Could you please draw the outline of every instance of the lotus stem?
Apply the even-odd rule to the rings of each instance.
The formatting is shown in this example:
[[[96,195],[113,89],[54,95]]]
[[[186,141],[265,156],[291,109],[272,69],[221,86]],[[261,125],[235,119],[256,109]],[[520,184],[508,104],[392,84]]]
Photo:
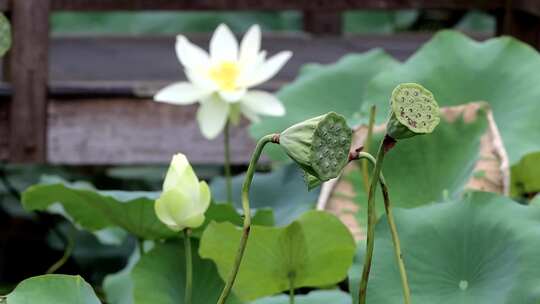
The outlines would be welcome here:
[[[289,278],[289,304],[294,304],[295,302],[294,284],[294,275],[290,275]]]
[[[71,233],[68,237],[68,242],[64,251],[63,255],[59,260],[49,267],[49,268],[46,272],[46,274],[52,274],[54,273],[64,265],[69,259],[73,251],[75,244],[73,233]]]
[[[224,304],[226,301],[232,289],[245,251],[251,228],[251,211],[249,201],[249,191],[256,167],[257,163],[266,144],[271,143],[279,143],[279,135],[275,134],[271,134],[263,137],[259,140],[254,151],[247,170],[242,189],[242,204],[244,215],[243,230],[235,260],[232,268],[223,290],[216,304]]]
[[[224,168],[226,184],[226,192],[227,202],[232,205],[232,178],[231,171],[230,148],[230,123],[231,122],[227,121],[224,131]]]
[[[376,218],[375,211],[375,193],[378,181],[382,170],[382,166],[385,154],[394,146],[395,140],[389,136],[386,135],[380,145],[378,151],[375,166],[373,170],[368,197],[368,220],[367,241],[366,239],[367,246],[362,276],[360,283],[359,294],[359,304],[366,304],[367,287],[372,263],[374,244]]]
[[[388,187],[386,183],[382,172],[380,172],[379,179],[379,183],[383,194],[385,210],[389,227],[390,228],[394,251],[400,274],[401,280],[404,299],[404,304],[410,304],[411,302],[410,289],[408,284],[408,280],[404,263],[402,255],[401,247],[396,225],[394,219],[390,200],[389,195]],[[373,166],[376,166],[377,161],[371,154],[364,152],[359,152],[357,157],[354,159],[364,159],[367,161],[371,162]]]
[[[190,237],[191,233],[191,229],[187,228],[184,231],[184,245],[185,255],[186,271],[185,292],[184,296],[185,296],[184,304],[191,304],[192,300],[192,288],[193,276],[192,255],[191,242]]]
[[[369,151],[371,145],[372,139],[373,130],[375,122],[376,106],[372,105],[370,109],[370,112],[368,128],[366,139],[364,142],[364,148],[362,148],[366,151]],[[364,187],[366,194],[369,190],[369,183],[368,160],[364,159],[361,164],[362,166],[362,171]]]

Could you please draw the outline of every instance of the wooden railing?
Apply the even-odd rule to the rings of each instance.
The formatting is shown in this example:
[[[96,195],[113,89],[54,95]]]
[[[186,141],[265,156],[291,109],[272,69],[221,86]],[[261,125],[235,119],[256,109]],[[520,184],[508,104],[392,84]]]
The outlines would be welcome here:
[[[342,12],[351,9],[440,9],[461,11],[472,9],[487,10],[496,15],[498,34],[511,34],[538,48],[540,44],[540,1],[478,0],[354,0],[342,1],[304,0],[300,1],[282,0],[85,0],[0,0],[0,11],[7,13],[13,25],[13,46],[3,64],[4,81],[0,85],[0,161],[17,162],[41,162],[71,164],[121,164],[167,162],[172,153],[179,151],[186,153],[194,163],[221,163],[222,147],[219,139],[210,143],[200,136],[194,117],[195,107],[177,107],[151,102],[151,96],[157,88],[183,77],[175,62],[172,37],[150,37],[131,38],[121,37],[51,38],[49,34],[49,16],[52,11],[172,10],[301,10],[304,15],[304,29],[309,34],[293,34],[264,37],[263,46],[271,51],[289,49],[295,52],[293,59],[276,79],[266,85],[265,89],[274,90],[293,79],[301,65],[308,62],[333,62],[346,53],[365,51],[373,47],[381,47],[399,59],[405,59],[429,38],[430,34],[401,34],[389,36],[366,35],[355,37],[340,37]],[[233,163],[245,163],[253,146],[243,126],[233,132]],[[194,36],[196,43],[207,43],[208,37]]]

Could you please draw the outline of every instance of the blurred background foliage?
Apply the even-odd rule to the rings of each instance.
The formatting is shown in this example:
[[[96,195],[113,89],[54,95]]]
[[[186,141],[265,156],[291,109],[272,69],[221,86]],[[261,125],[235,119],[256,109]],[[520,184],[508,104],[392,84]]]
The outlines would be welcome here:
[[[108,34],[112,35],[117,34],[143,35],[148,34],[176,34],[180,32],[197,33],[211,32],[221,23],[227,23],[234,32],[244,32],[254,23],[260,24],[265,31],[278,32],[288,31],[297,32],[302,31],[302,13],[298,11],[258,12],[252,11],[242,12],[222,11],[192,12],[161,12],[124,12],[90,13],[59,12],[52,15],[51,24],[53,33],[65,35],[74,34]],[[455,27],[461,30],[493,34],[495,30],[495,20],[493,16],[478,11],[464,12],[451,15],[437,11],[402,10],[396,11],[384,11],[345,11],[342,22],[345,34],[373,33],[386,34],[410,30],[434,30],[450,27]]]

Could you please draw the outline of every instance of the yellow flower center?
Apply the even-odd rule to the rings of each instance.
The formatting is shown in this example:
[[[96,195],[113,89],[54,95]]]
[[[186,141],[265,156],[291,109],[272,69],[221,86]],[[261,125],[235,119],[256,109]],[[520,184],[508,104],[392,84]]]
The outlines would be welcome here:
[[[216,82],[220,89],[226,91],[230,91],[236,89],[236,82],[238,75],[239,77],[240,70],[237,63],[229,61],[225,61],[211,68],[209,72],[209,75],[212,80]]]

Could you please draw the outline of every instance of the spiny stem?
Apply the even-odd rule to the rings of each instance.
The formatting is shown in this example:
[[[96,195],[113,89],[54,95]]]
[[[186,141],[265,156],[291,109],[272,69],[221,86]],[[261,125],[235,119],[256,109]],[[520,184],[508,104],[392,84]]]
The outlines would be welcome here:
[[[289,276],[289,304],[294,304],[295,302],[294,284],[294,275],[290,275],[292,276]]]
[[[395,144],[395,140],[386,135],[380,145],[377,155],[376,163],[371,176],[371,181],[368,196],[368,220],[367,239],[366,241],[367,245],[362,276],[360,283],[359,294],[359,304],[366,304],[366,294],[369,276],[372,264],[374,245],[374,237],[376,220],[375,209],[375,193],[380,174],[382,169],[382,165],[386,152]]]
[[[369,152],[370,146],[371,146],[373,130],[375,121],[376,107],[375,105],[372,105],[370,109],[370,114],[369,118],[368,131],[364,145],[363,150]],[[364,187],[366,194],[369,190],[369,179],[368,164],[368,160],[363,160],[362,163],[362,171]]]
[[[227,203],[232,204],[232,181],[231,172],[230,149],[230,123],[231,122],[227,121],[224,132],[224,169],[225,173],[226,185]]]
[[[191,229],[187,228],[184,231],[184,246],[185,254],[186,272],[185,295],[185,299],[184,304],[191,304],[192,298],[192,283],[193,279],[192,258],[191,242],[190,237],[191,233]]]
[[[68,237],[68,242],[64,251],[63,255],[59,260],[49,267],[49,268],[46,272],[46,274],[52,274],[54,273],[64,265],[69,259],[73,250],[75,243],[74,238],[72,234],[71,233]]]
[[[239,269],[248,240],[251,227],[251,212],[249,202],[249,191],[256,167],[258,161],[265,145],[272,142],[278,143],[279,137],[275,134],[271,134],[263,137],[259,140],[251,158],[246,174],[242,189],[242,205],[244,214],[244,218],[242,234],[240,242],[233,266],[230,273],[223,290],[217,302],[219,304],[224,304],[231,291]]]
[[[391,203],[389,196],[389,191],[382,172],[381,172],[379,176],[379,181],[381,188],[384,200],[385,211],[387,215],[387,219],[390,229],[393,243],[394,251],[400,274],[404,299],[404,304],[410,304],[411,302],[410,289],[408,284],[408,280],[402,255],[400,242],[392,210]],[[357,159],[365,159],[371,162],[375,167],[377,162],[371,154],[364,152],[360,152]]]

